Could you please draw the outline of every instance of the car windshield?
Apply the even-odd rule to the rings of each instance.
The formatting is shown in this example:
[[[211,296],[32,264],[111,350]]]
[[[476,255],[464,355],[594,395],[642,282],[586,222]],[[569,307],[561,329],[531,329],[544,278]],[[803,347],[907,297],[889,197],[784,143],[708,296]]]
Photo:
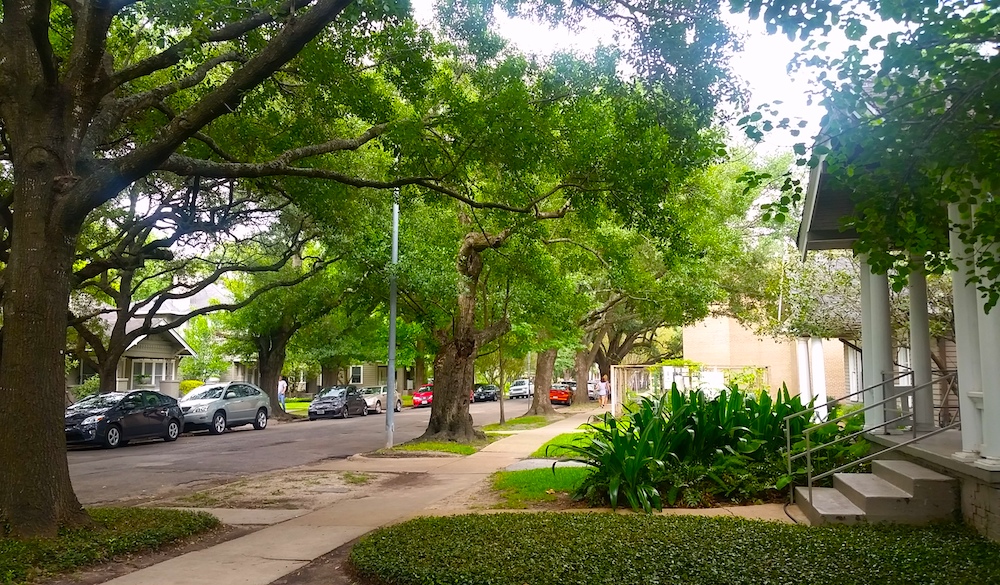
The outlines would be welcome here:
[[[316,398],[336,398],[343,397],[346,391],[346,389],[342,387],[331,387],[322,389],[321,391],[317,393]]]
[[[125,394],[121,393],[106,393],[104,394],[97,394],[89,396],[75,403],[69,407],[70,410],[77,409],[86,409],[109,408],[113,407],[121,401]]]
[[[217,399],[222,397],[225,386],[219,385],[221,386],[213,386],[198,388],[190,392],[179,401],[184,402],[206,399]]]
[[[369,387],[371,388],[366,388],[362,389],[362,393],[367,395],[368,394],[381,394],[383,390],[379,387]]]

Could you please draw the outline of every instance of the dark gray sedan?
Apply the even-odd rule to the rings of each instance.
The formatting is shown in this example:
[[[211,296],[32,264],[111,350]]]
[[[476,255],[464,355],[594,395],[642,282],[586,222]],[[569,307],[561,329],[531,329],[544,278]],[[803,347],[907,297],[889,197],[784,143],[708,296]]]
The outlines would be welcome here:
[[[315,420],[319,418],[330,418],[334,417],[347,418],[352,415],[368,416],[368,405],[360,390],[351,384],[350,386],[332,386],[321,389],[314,397],[308,409],[308,420]]]
[[[174,398],[156,392],[143,390],[138,391],[97,394],[85,398],[67,408],[65,414],[65,431],[67,444],[91,443],[114,449],[133,439],[162,438],[166,441],[175,441],[180,434],[184,419],[181,409]]]

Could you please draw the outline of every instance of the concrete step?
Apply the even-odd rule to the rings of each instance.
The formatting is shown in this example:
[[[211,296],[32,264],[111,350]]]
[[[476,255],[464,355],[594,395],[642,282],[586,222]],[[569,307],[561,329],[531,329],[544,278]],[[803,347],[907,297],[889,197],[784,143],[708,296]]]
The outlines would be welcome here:
[[[826,524],[853,524],[866,522],[865,512],[853,503],[841,492],[833,488],[812,488],[812,501],[809,497],[809,489],[805,487],[795,487],[795,502],[813,525]]]
[[[905,515],[910,509],[911,494],[881,478],[869,473],[836,473],[834,477],[834,488],[841,492],[855,505],[864,511],[870,522],[875,517],[882,518]]]
[[[944,499],[957,498],[958,483],[956,479],[933,471],[912,462],[899,460],[877,460],[872,462],[872,473],[909,493],[917,500],[933,500],[938,501]]]

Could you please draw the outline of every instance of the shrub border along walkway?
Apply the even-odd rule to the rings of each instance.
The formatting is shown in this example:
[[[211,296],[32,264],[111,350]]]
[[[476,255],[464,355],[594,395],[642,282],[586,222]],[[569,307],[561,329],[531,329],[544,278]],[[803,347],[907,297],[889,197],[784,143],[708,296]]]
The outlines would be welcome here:
[[[206,513],[166,509],[142,508],[90,508],[88,512],[96,524],[92,527],[60,531],[58,537],[51,539],[18,539],[0,536],[0,584],[18,584],[50,575],[68,572],[110,560],[116,556],[154,549],[218,527],[220,523],[218,519]]]
[[[922,527],[875,525],[813,527],[742,519],[588,513],[499,513],[416,519],[374,531],[360,541],[350,554],[352,567],[357,575],[374,583],[398,585],[437,585],[474,583],[485,585],[624,585],[654,583],[757,585],[792,583],[804,585],[945,583],[956,585],[1000,583],[1000,547],[960,525],[950,524]]]

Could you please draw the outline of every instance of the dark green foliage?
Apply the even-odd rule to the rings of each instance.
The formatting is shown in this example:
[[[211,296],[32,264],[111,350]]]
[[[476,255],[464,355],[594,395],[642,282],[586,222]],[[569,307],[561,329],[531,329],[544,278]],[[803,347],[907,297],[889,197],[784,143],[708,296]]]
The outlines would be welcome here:
[[[711,399],[701,390],[685,393],[673,387],[668,395],[657,398],[647,398],[617,419],[606,414],[602,425],[591,425],[593,441],[565,446],[575,459],[593,466],[594,470],[583,483],[577,495],[597,504],[606,502],[616,509],[623,498],[632,509],[650,512],[666,505],[705,506],[721,500],[739,503],[777,499],[792,479],[805,476],[804,460],[798,461],[791,477],[787,474],[785,416],[802,413],[789,421],[794,454],[803,448],[802,434],[809,423],[811,408],[783,388],[776,400],[764,392],[757,394],[745,393],[734,385]],[[816,454],[813,465],[817,473],[867,454],[867,442],[846,441]],[[856,430],[855,423],[842,429],[836,425],[823,426],[813,435],[817,444]]]
[[[919,528],[883,525],[811,527],[741,519],[577,513],[473,515],[417,519],[376,531],[360,541],[350,554],[354,571],[375,583],[398,585],[576,585],[672,583],[689,585],[862,584],[898,585],[925,584],[970,585],[1000,583],[1000,547],[955,524]]]
[[[95,523],[94,527],[59,531],[59,537],[52,539],[15,539],[0,535],[0,584],[19,584],[47,575],[66,572],[111,559],[117,556],[155,548],[219,526],[219,520],[210,514],[176,510],[144,508],[95,508],[88,511]]]

